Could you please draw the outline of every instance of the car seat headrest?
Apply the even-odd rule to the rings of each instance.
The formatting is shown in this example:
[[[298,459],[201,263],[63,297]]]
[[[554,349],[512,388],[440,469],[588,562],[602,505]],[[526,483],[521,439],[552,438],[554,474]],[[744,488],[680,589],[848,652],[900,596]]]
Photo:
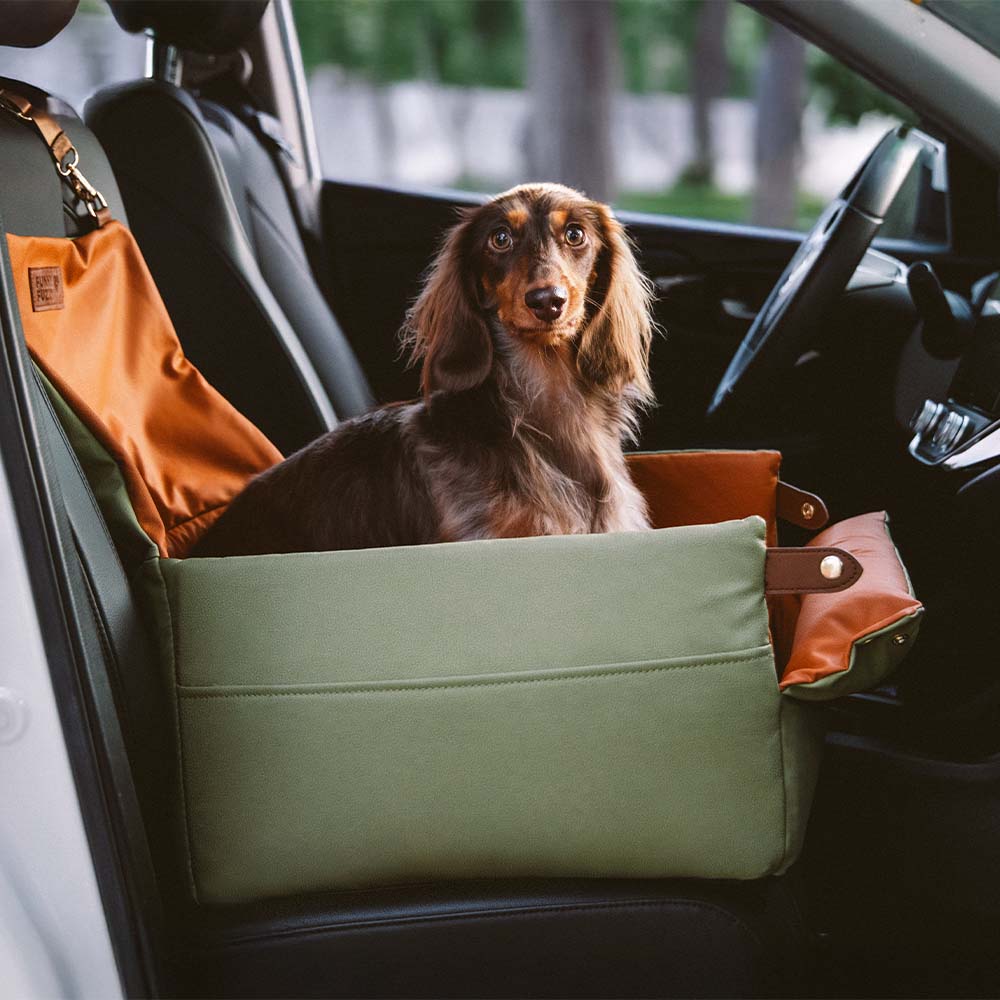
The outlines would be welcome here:
[[[222,54],[238,49],[260,21],[267,6],[268,0],[109,0],[109,6],[119,25],[130,33],[151,32],[158,42],[183,50],[209,54]]]
[[[56,36],[69,22],[76,10],[79,0],[7,0],[3,3],[2,16],[0,20],[0,45],[24,48],[33,48],[44,44]]]

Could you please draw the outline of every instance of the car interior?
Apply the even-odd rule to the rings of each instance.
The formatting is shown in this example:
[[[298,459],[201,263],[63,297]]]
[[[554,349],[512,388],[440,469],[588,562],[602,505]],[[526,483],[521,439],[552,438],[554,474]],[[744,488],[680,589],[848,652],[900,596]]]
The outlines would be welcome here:
[[[875,689],[818,707],[827,735],[802,858],[785,874],[747,880],[543,878],[457,880],[309,894],[224,905],[194,905],[183,890],[165,796],[172,721],[156,678],[156,652],[124,566],[59,416],[26,355],[6,260],[0,294],[5,370],[3,461],[19,502],[37,512],[39,531],[24,543],[38,567],[37,601],[50,604],[52,666],[124,992],[152,996],[991,996],[999,985],[1000,686],[994,667],[998,639],[995,572],[1000,546],[997,408],[1000,397],[1000,219],[997,163],[917,106],[918,129],[891,132],[826,211],[810,234],[619,212],[657,289],[652,378],[659,403],[641,426],[641,450],[774,449],[783,453],[782,477],[821,494],[835,520],[885,508],[916,591],[927,609],[919,640],[900,670]],[[86,206],[55,172],[47,145],[11,111],[10,93],[46,111],[70,136],[86,178],[136,238],[189,360],[286,455],[370,406],[417,396],[419,375],[399,357],[399,323],[456,208],[477,203],[477,196],[313,179],[287,152],[286,134],[301,140],[303,103],[289,5],[265,0],[108,0],[120,28],[150,36],[149,77],[101,89],[79,110],[24,80],[0,79],[0,228],[5,235],[78,238],[93,225]],[[72,16],[76,2],[13,3],[0,24],[0,45],[38,46],[56,35]],[[878,236],[906,184],[913,190],[907,239]],[[808,537],[804,529],[789,528],[786,545]]]

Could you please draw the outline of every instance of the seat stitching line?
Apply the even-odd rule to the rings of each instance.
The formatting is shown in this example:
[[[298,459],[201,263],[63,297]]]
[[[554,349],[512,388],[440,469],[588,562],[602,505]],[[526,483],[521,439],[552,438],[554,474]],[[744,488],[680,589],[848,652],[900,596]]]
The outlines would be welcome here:
[[[448,680],[425,684],[387,687],[358,686],[332,690],[306,691],[215,691],[208,687],[191,687],[178,684],[181,696],[190,699],[212,699],[270,697],[315,697],[366,694],[401,693],[416,691],[477,687],[504,686],[590,680],[716,666],[740,664],[760,660],[771,654],[769,649],[750,656],[721,660],[707,660],[686,664],[666,664],[657,666],[624,668],[609,667],[603,670],[556,677],[507,678],[491,680],[468,680],[464,681]]]

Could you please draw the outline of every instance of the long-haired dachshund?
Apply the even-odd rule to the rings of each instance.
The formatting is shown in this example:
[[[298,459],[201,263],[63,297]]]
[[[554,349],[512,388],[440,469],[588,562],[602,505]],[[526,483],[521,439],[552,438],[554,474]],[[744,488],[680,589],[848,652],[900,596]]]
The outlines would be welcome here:
[[[628,476],[621,444],[634,436],[637,410],[653,399],[648,377],[652,287],[637,265],[622,227],[607,208],[563,186],[534,184],[515,188],[468,212],[448,235],[402,331],[414,360],[422,360],[422,400],[383,407],[343,424],[251,481],[194,549],[197,556],[345,549],[502,537],[637,530],[649,527],[644,501]]]

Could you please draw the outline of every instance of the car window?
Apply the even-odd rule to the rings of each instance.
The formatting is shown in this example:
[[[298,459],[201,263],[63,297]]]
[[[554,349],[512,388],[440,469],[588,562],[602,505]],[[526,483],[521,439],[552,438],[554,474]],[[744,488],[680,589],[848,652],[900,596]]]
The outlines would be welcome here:
[[[1000,55],[1000,5],[994,0],[924,0],[924,6],[933,14],[946,21],[996,55]]]
[[[142,77],[145,63],[145,38],[122,32],[112,17],[106,4],[97,0],[82,0],[76,13],[66,28],[47,44],[35,49],[24,49],[0,46],[0,75],[17,80],[24,80],[66,101],[80,114],[88,97],[99,87]]]
[[[745,6],[728,0],[593,0],[584,4],[557,0],[294,0],[293,7],[302,47],[324,169],[327,176],[358,181],[493,192],[527,180],[560,180],[625,209],[730,222],[807,229],[827,202],[840,191],[884,132],[910,116],[908,110],[829,56]],[[914,210],[906,209],[893,224],[892,236],[921,237]]]

